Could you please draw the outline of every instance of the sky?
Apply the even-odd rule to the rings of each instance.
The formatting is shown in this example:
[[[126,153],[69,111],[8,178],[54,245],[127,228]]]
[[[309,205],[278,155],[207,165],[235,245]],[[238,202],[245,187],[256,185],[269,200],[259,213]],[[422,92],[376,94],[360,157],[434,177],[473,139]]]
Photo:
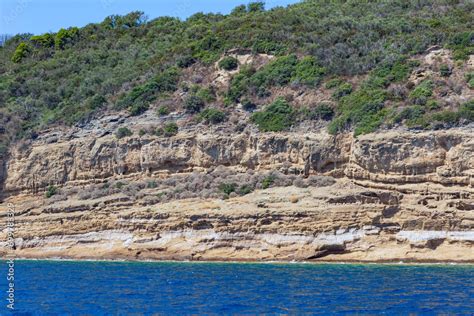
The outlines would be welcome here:
[[[248,0],[0,0],[0,34],[12,34],[25,33],[40,34],[48,32],[55,32],[64,27],[76,26],[80,27],[92,23],[100,22],[106,17],[113,14],[125,14],[135,10],[142,11],[151,19],[164,15],[185,18],[197,12],[213,12],[228,13],[237,5],[252,2]],[[284,6],[300,1],[298,0],[266,0],[267,9],[276,6]]]

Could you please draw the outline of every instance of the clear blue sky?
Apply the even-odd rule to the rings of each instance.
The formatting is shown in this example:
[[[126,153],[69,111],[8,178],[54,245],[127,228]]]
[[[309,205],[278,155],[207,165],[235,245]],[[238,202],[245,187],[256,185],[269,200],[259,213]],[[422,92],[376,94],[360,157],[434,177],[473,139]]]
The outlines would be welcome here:
[[[102,21],[106,17],[113,14],[125,14],[134,10],[144,11],[150,19],[165,15],[185,18],[197,12],[213,12],[228,13],[231,9],[240,4],[245,4],[253,1],[245,0],[0,0],[0,34],[7,34],[28,33],[39,34],[51,31],[55,32],[62,27],[81,26]],[[266,7],[283,6],[293,3],[299,2],[299,0],[266,0]]]

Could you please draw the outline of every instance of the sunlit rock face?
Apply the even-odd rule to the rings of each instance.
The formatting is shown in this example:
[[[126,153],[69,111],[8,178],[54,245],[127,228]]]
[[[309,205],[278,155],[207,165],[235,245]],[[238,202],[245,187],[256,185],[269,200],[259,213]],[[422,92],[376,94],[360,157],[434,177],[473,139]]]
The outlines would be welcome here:
[[[134,136],[119,140],[110,133],[95,131],[57,131],[42,135],[30,145],[14,147],[0,174],[4,184],[2,209],[9,202],[15,204],[17,212],[16,251],[19,257],[106,258],[111,259],[243,260],[408,261],[474,261],[474,200],[473,196],[474,148],[473,129],[467,128],[415,133],[400,131],[381,132],[355,138],[348,134],[335,137],[321,131],[306,132],[262,133],[247,131],[230,135],[219,131],[202,133],[184,132],[170,138]],[[249,192],[226,194],[213,192],[228,178],[240,185],[240,179],[256,184]],[[269,172],[275,172],[280,179],[267,187],[261,184]],[[59,191],[52,196],[45,196],[52,185]]]

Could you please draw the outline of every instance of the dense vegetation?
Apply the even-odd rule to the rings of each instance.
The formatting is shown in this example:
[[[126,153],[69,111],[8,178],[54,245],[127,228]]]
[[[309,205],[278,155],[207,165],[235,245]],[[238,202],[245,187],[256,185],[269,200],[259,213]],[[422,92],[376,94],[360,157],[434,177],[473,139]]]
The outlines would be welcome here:
[[[357,134],[374,131],[383,124],[407,123],[413,126],[431,126],[435,120],[453,125],[472,119],[472,101],[457,110],[438,110],[431,99],[435,83],[427,81],[411,88],[407,96],[412,105],[395,114],[387,104],[395,104],[400,95],[387,90],[389,85],[403,82],[415,65],[409,58],[423,52],[434,44],[451,49],[455,60],[462,63],[474,52],[474,4],[468,0],[325,1],[307,0],[295,5],[265,10],[263,3],[256,2],[236,7],[230,15],[197,13],[184,21],[170,17],[162,17],[148,21],[140,11],[123,16],[110,16],[100,23],[40,35],[20,34],[8,39],[0,49],[0,153],[4,152],[8,140],[35,136],[37,131],[53,124],[73,124],[87,120],[102,111],[127,109],[133,115],[140,115],[156,100],[168,97],[180,88],[183,72],[194,65],[208,66],[220,60],[219,67],[225,70],[241,69],[232,77],[230,89],[222,97],[221,109],[230,112],[238,102],[249,112],[255,109],[255,98],[264,99],[271,96],[275,87],[293,86],[313,89],[326,80],[326,87],[332,90],[335,107],[311,109],[307,118],[333,119],[328,129],[334,133],[354,128]],[[288,128],[301,117],[288,101],[278,100],[258,111],[250,119],[264,131],[276,131]],[[227,115],[217,108],[200,113],[217,98],[214,92],[205,87],[190,87],[182,110],[201,117],[201,121],[214,124],[225,121]],[[260,69],[242,66],[233,58],[220,59],[228,51],[236,48],[277,56],[272,62]],[[369,75],[357,90],[343,78],[364,74]],[[449,77],[452,69],[447,65],[439,70],[442,76]],[[473,73],[466,75],[466,84],[473,88]],[[169,136],[177,131],[173,125],[162,131]],[[169,108],[159,108],[159,115],[168,115]]]

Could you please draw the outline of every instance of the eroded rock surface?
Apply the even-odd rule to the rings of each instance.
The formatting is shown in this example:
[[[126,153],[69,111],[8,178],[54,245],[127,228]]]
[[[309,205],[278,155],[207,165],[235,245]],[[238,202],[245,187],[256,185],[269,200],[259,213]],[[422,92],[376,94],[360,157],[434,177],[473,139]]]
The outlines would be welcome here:
[[[16,205],[16,254],[21,257],[40,257],[208,260],[256,260],[457,261],[474,261],[474,198],[473,193],[474,141],[472,128],[428,132],[389,132],[367,135],[354,139],[349,135],[334,137],[323,132],[266,134],[244,132],[231,135],[217,132],[202,133],[182,133],[173,138],[135,137],[118,140],[110,134],[73,136],[59,133],[52,142],[50,137],[41,137],[30,147],[16,147],[3,170],[4,188],[2,209],[10,202]],[[145,177],[166,178],[176,174],[206,172],[218,165],[223,165],[238,172],[276,170],[301,176],[316,175],[334,176],[336,184],[322,187],[300,187],[292,186],[261,189],[247,195],[224,200],[216,198],[197,198],[145,203],[140,196],[132,197],[119,193],[96,198],[78,199],[74,196],[58,200],[46,198],[44,192],[50,184],[60,189],[79,188],[90,184],[123,179],[134,182]],[[146,194],[159,194],[149,187]],[[6,219],[2,211],[2,225]],[[1,240],[5,240],[5,229]]]

